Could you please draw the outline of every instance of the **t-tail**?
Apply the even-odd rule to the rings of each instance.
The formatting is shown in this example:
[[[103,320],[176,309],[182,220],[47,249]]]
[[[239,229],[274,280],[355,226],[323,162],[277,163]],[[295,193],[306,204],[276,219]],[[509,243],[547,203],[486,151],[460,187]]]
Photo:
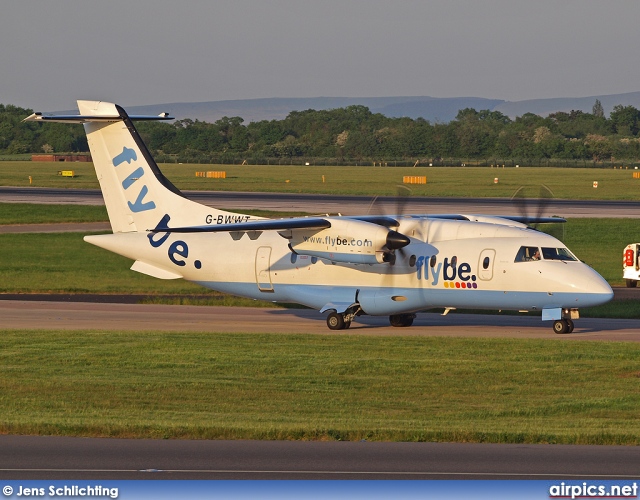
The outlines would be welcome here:
[[[166,114],[155,116],[130,116],[119,105],[98,101],[77,101],[80,115],[46,116],[36,112],[24,121],[46,121],[70,123],[82,123],[85,129],[94,165],[103,195],[113,233],[145,232],[160,227],[201,226],[223,220],[246,220],[255,218],[214,209],[188,199],[162,174],[133,124],[133,120],[160,120],[173,119]]]

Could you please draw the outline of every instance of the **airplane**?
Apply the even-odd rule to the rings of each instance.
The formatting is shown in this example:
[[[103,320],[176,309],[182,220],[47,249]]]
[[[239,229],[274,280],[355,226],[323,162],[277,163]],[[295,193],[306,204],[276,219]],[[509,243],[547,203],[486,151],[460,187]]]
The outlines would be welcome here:
[[[182,279],[229,294],[275,302],[296,303],[327,313],[326,322],[329,330],[347,329],[358,315],[388,316],[391,326],[409,327],[419,311],[442,308],[445,314],[456,309],[539,311],[543,321],[552,321],[554,333],[572,333],[580,308],[599,305],[613,299],[612,288],[596,271],[578,259],[562,242],[527,225],[532,222],[554,222],[565,219],[540,217],[530,221],[522,216],[469,215],[463,214],[331,215],[270,219],[211,208],[188,199],[162,174],[132,121],[173,119],[165,113],[158,116],[129,116],[123,108],[113,103],[79,100],[79,115],[53,115],[33,114],[24,121],[83,123],[113,233],[85,236],[84,241],[133,260],[132,270],[160,279]]]

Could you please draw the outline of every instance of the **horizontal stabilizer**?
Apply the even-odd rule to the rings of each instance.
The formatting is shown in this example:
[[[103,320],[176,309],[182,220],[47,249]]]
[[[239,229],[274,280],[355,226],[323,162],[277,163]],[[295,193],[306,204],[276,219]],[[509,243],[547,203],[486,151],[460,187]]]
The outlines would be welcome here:
[[[40,121],[47,122],[70,123],[76,123],[80,124],[92,122],[103,122],[105,123],[121,121],[124,117],[117,115],[54,115],[48,116],[41,114],[43,113],[36,112],[24,119],[23,121]],[[167,113],[162,113],[156,116],[136,115],[128,115],[128,118],[132,120],[171,120],[175,119]]]

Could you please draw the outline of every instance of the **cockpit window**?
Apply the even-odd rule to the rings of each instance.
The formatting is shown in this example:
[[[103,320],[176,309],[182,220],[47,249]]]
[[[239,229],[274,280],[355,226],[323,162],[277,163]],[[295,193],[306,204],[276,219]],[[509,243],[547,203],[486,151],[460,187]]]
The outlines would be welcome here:
[[[525,246],[521,246],[516,256],[515,261],[516,262],[536,261],[540,260],[540,249],[537,247]]]
[[[545,260],[550,260],[573,261],[577,261],[577,258],[566,248],[548,248],[542,247],[542,253]]]

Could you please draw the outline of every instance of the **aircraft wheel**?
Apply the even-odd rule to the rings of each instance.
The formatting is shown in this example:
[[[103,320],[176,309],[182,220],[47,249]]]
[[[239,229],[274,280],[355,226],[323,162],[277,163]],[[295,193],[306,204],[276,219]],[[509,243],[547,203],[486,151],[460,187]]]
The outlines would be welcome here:
[[[574,323],[571,319],[567,319],[566,321],[568,325],[568,332],[566,333],[572,333],[574,330]]]
[[[389,316],[389,319],[391,326],[398,327],[410,327],[413,323],[414,315],[410,314],[398,314]]]
[[[562,334],[569,333],[569,325],[568,320],[558,320],[554,321],[553,326],[554,333],[558,334]]]
[[[351,324],[351,321],[345,321],[344,324],[344,329],[346,329],[350,328]]]
[[[335,312],[333,312],[328,315],[326,320],[328,328],[332,330],[340,330],[345,328],[346,326],[343,315]]]
[[[637,281],[632,279],[627,279],[625,280],[626,284],[626,287],[629,288],[635,288],[637,284]]]

